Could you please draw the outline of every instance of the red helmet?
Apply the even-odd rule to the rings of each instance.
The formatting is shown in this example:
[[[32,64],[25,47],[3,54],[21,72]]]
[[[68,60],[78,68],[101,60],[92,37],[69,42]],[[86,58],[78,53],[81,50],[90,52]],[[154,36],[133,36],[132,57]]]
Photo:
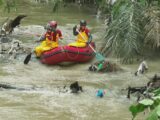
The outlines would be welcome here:
[[[51,21],[50,20],[49,25],[51,28],[56,28],[57,26],[57,22],[55,21]]]

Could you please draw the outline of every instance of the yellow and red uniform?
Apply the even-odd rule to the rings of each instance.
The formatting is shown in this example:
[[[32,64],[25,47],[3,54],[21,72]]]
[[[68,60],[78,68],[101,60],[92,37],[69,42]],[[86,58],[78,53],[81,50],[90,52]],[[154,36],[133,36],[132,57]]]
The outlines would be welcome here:
[[[89,37],[89,32],[90,32],[88,28],[85,27],[85,29],[79,29],[79,32],[77,36],[76,42],[70,43],[69,46],[81,47],[85,47],[87,44]]]
[[[60,30],[58,28],[55,32],[49,31],[48,30],[44,36],[44,41],[42,41],[42,43],[38,46],[35,48],[35,53],[37,57],[40,57],[41,56],[43,52],[50,50],[59,46],[58,43],[59,38],[63,37],[62,36],[62,34]]]

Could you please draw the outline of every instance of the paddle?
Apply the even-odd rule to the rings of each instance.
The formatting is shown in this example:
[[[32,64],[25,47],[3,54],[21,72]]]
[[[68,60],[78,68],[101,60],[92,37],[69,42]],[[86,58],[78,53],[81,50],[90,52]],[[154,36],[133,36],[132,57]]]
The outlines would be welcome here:
[[[31,52],[26,56],[24,60],[24,64],[28,64],[31,58],[33,51],[34,53],[34,47]],[[39,40],[43,34],[44,33],[41,34]]]
[[[31,58],[32,52],[30,52],[26,57],[24,61],[24,64],[28,64]]]
[[[106,58],[102,56],[104,55],[102,55],[95,50],[90,44],[91,43],[88,44],[91,49],[93,50],[96,55],[96,59],[99,61],[104,61],[105,59]],[[83,37],[85,36],[82,36],[82,35],[79,31],[78,29],[76,30],[84,40],[87,40]]]
[[[32,54],[34,50],[34,49],[25,57],[24,62],[24,64],[28,64],[31,58]]]

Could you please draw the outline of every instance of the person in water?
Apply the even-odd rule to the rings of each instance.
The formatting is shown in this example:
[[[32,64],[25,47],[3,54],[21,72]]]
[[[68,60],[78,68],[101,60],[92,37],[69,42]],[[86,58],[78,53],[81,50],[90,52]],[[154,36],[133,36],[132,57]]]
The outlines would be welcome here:
[[[104,96],[105,92],[103,89],[99,89],[96,93],[96,96],[102,98]]]
[[[72,93],[78,93],[79,91],[83,92],[82,87],[81,85],[80,87],[78,81],[75,82],[70,85],[71,94]]]
[[[42,41],[40,45],[35,48],[35,53],[37,57],[40,57],[43,53],[44,52],[50,50],[59,46],[58,41],[60,40],[58,39],[63,39],[61,30],[57,29],[57,22],[55,21],[50,21],[47,25],[46,27],[47,31],[44,35],[42,35],[39,41]]]
[[[92,36],[89,29],[87,27],[87,22],[84,20],[80,20],[80,26],[81,27],[77,28],[77,25],[73,27],[73,35],[77,36],[76,42],[70,43],[69,46],[82,47],[86,47],[88,43],[89,44],[92,40]]]

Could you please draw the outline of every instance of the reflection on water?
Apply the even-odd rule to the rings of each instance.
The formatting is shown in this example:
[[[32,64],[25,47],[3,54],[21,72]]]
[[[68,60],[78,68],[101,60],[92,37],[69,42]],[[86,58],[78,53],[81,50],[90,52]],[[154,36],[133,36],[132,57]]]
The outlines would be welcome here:
[[[137,67],[136,65],[125,66],[124,71],[120,72],[112,73],[93,73],[88,71],[88,68],[93,60],[89,63],[80,64],[60,65],[49,66],[41,64],[33,55],[31,60],[28,65],[24,65],[23,62],[25,55],[17,57],[17,59],[10,62],[0,64],[0,79],[1,83],[6,83],[16,87],[27,88],[25,90],[21,90],[11,89],[9,90],[1,89],[0,100],[0,120],[131,120],[131,115],[128,110],[129,105],[134,101],[126,99],[126,92],[124,93],[120,90],[127,87],[130,85],[142,85],[149,80],[143,76],[135,77],[133,74]],[[74,36],[72,34],[72,26],[77,23],[78,24],[79,19],[83,18],[88,20],[90,24],[88,26],[96,31],[92,35],[98,38],[97,33],[101,31],[102,23],[97,21],[93,16],[91,16],[86,12],[82,12],[78,9],[77,9],[71,13],[69,8],[66,10],[59,14],[45,13],[43,17],[37,14],[37,9],[29,14],[33,16],[28,16],[27,20],[24,20],[24,23],[31,22],[29,19],[31,18],[33,20],[33,24],[36,24],[35,19],[42,20],[38,23],[46,24],[46,21],[50,21],[53,16],[54,19],[59,21],[60,27],[64,33],[66,43],[61,43],[64,44],[68,43],[74,40]],[[68,86],[75,81],[79,81],[79,83],[83,88],[84,92],[80,93],[77,95],[69,93],[70,92],[64,93],[60,92],[64,85]],[[27,43],[27,45],[33,47],[37,45],[33,41],[38,38],[33,37],[27,38],[22,34],[17,37]],[[106,89],[106,94],[102,99],[96,97],[96,92],[99,88]],[[148,76],[152,76],[153,72],[160,71],[160,69],[155,66],[160,64],[157,60],[156,63],[150,66],[151,70],[156,70],[152,72],[147,73]],[[16,30],[26,29],[31,26],[22,26],[18,29],[15,30],[14,34],[16,35]],[[41,32],[44,30],[40,28],[35,32]],[[28,88],[35,88],[33,89],[27,89]],[[79,15],[76,11],[78,11]]]

